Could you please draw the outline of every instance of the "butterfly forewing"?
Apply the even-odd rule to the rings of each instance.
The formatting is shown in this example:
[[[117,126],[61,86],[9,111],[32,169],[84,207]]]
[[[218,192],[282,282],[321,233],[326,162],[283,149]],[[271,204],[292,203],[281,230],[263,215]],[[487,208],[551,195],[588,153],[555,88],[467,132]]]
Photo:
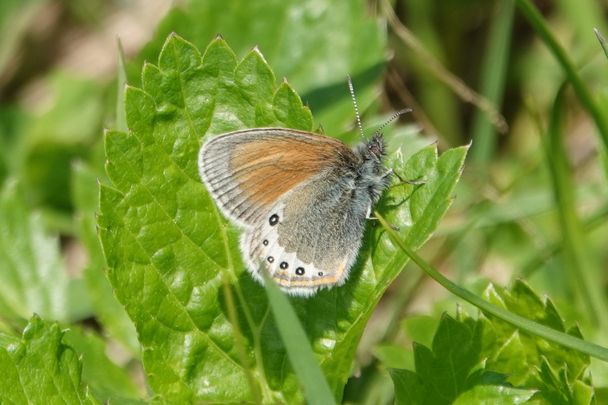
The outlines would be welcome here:
[[[353,152],[341,142],[334,139],[306,132],[276,128],[260,128],[233,132],[213,138],[202,147],[199,156],[199,168],[201,176],[211,194],[226,215],[238,223],[246,226],[255,223],[256,219],[268,211],[282,195],[314,176],[334,167],[339,159],[355,159]]]

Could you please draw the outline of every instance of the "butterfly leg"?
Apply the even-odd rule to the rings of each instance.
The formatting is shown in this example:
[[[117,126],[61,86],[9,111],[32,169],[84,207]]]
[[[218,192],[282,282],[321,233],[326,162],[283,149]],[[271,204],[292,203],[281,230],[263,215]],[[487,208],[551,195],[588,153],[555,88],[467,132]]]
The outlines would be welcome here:
[[[383,176],[383,178],[394,174],[399,180],[399,182],[390,186],[390,188],[396,187],[401,185],[406,184],[417,186],[421,186],[425,184],[426,184],[426,180],[422,177],[412,180],[407,180],[403,178],[397,173],[395,172],[391,169],[389,169]]]

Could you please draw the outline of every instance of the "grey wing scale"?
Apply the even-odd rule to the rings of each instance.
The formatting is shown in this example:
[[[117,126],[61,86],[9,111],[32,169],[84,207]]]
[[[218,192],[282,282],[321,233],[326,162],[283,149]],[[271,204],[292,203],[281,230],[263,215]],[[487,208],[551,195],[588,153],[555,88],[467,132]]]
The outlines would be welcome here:
[[[355,263],[366,221],[366,215],[371,205],[370,196],[354,188],[354,179],[342,176],[340,181],[336,182],[336,178],[331,176],[322,176],[298,187],[282,197],[266,216],[243,234],[241,241],[241,248],[250,270],[254,276],[261,281],[260,268],[265,267],[274,279],[286,292],[296,295],[311,295],[321,288],[344,284],[349,268]],[[277,215],[278,221],[275,225],[271,225],[272,215]]]

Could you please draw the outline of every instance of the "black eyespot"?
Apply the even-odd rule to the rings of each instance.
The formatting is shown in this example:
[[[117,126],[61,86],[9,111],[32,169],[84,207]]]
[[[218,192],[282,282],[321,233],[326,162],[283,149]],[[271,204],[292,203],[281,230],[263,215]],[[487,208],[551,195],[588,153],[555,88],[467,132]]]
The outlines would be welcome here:
[[[274,258],[273,256],[269,256],[268,255],[267,260],[269,263],[273,263],[274,262]]]
[[[295,271],[296,275],[297,275],[301,276],[305,274],[305,269],[302,267],[297,267]]]
[[[319,277],[322,277],[323,276],[323,272],[321,271],[319,271],[318,274]]]
[[[283,261],[283,262],[280,263],[280,268],[283,269],[287,269],[288,267],[288,263]]]
[[[276,225],[279,221],[279,216],[277,214],[273,214],[269,219],[269,224],[272,226]]]
[[[268,245],[269,241],[267,240],[263,240],[263,245],[266,246]]]

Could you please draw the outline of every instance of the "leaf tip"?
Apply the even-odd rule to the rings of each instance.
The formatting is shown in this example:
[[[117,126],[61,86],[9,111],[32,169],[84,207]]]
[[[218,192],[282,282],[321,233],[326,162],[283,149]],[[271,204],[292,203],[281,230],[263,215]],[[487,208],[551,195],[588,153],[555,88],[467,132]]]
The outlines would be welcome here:
[[[268,63],[262,52],[260,50],[258,45],[256,45],[252,48],[251,52],[262,59],[266,64]]]

